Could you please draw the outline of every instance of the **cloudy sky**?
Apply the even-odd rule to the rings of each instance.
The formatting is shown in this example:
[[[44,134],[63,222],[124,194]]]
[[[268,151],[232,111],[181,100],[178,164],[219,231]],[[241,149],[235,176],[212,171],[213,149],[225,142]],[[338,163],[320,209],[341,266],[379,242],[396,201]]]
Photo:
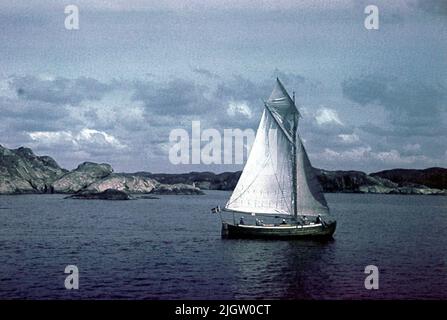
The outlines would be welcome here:
[[[442,0],[350,1],[281,0],[277,1],[234,0],[102,1],[98,0],[34,1],[0,1],[0,145],[12,148],[28,146],[40,155],[48,154],[69,170],[82,161],[108,162],[118,171],[186,172],[191,170],[228,171],[240,169],[241,165],[172,165],[168,158],[170,130],[177,128],[191,129],[191,121],[200,119],[202,129],[256,128],[263,108],[261,100],[268,97],[278,75],[289,91],[295,90],[302,117],[300,131],[314,166],[329,169],[355,169],[369,172],[398,167],[419,168],[447,165],[447,2]],[[365,7],[371,3],[379,7],[379,30],[368,30],[364,27]],[[65,30],[65,5],[78,5],[80,30]]]

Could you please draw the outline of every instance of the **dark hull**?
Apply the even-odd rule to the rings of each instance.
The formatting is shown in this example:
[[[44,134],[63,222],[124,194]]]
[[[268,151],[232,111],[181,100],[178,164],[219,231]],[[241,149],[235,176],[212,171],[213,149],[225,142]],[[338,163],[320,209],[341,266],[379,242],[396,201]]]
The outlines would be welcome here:
[[[276,239],[330,239],[334,233],[336,228],[336,221],[323,225],[319,224],[317,225],[295,226],[288,225],[288,226],[274,226],[269,227],[248,225],[234,225],[226,222],[222,223],[222,237],[227,238],[253,238]]]

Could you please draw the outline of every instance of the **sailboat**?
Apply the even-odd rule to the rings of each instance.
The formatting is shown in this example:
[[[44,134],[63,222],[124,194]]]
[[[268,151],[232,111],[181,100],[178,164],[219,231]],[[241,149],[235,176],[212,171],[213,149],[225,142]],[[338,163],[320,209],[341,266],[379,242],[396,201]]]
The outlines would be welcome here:
[[[292,99],[277,77],[275,86],[268,100],[264,102],[264,109],[252,148],[242,173],[230,198],[222,211],[232,214],[233,219],[226,220],[222,217],[221,210],[217,210],[221,215],[223,237],[250,238],[331,238],[336,228],[336,221],[329,216],[329,209],[320,185],[297,130],[301,115],[295,104],[295,98]],[[240,219],[236,219],[236,215],[242,215]],[[255,218],[254,224],[249,222]]]

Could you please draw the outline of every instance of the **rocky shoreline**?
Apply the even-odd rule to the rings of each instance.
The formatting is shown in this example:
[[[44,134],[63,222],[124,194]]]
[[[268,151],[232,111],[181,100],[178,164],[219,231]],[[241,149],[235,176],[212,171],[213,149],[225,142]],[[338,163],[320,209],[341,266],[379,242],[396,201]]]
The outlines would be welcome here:
[[[329,193],[360,193],[383,194],[442,195],[447,195],[447,169],[441,168],[430,168],[422,170],[407,170],[418,175],[418,179],[413,179],[411,175],[404,175],[408,171],[404,169],[395,169],[403,173],[397,176],[393,176],[392,180],[387,178],[394,170],[385,171],[369,174],[359,171],[331,171],[314,168],[317,177],[322,186],[324,192]],[[193,184],[203,190],[233,190],[242,172],[227,172],[219,174],[215,174],[211,172],[193,172],[181,174],[161,174],[137,173],[164,183],[178,183]]]
[[[76,195],[84,199],[106,197],[111,194],[111,198],[127,198],[122,194],[185,195],[196,195],[203,194],[203,190],[233,190],[242,172],[226,172],[218,174],[210,172],[194,172],[179,174],[157,174],[145,172],[127,173],[115,173],[109,164],[101,164],[90,162],[84,162],[75,169],[70,171],[60,167],[55,160],[47,156],[36,156],[30,148],[7,149],[0,145],[0,194],[55,193]],[[389,170],[369,174],[359,171],[331,171],[315,168],[316,174],[325,192],[385,194],[436,195],[447,195],[447,168],[430,168],[422,170],[399,169]],[[109,190],[115,190],[120,192],[115,193]]]
[[[109,190],[114,190],[128,194],[199,195],[203,194],[203,191],[191,184],[176,183],[172,184],[161,183],[147,176],[122,173],[114,173],[113,168],[108,164],[101,164],[90,162],[85,162],[79,165],[76,169],[69,171],[60,167],[54,159],[46,156],[36,156],[30,148],[7,149],[0,145],[0,194],[46,194],[50,193],[67,194],[72,194],[84,199],[94,198],[103,192],[103,199],[109,198],[116,198],[118,194],[112,194]]]

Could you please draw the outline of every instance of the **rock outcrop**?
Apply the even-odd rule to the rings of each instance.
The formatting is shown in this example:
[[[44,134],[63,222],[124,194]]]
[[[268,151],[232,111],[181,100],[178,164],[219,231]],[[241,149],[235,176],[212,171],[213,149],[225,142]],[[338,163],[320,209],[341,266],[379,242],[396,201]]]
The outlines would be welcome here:
[[[395,169],[382,171],[369,174],[373,177],[378,177],[390,180],[398,184],[399,187],[410,187],[410,188],[419,186],[431,188],[436,189],[447,189],[447,169],[438,167],[429,168],[420,170],[410,169]]]
[[[53,191],[51,185],[54,180],[67,172],[67,170],[61,168],[52,158],[45,156],[36,156],[31,149],[27,148],[9,149],[5,148],[0,145],[0,194],[29,193],[48,193]]]
[[[397,184],[385,179],[372,177],[363,172],[357,171],[330,171],[319,169],[315,169],[318,179],[322,186],[325,192],[334,192],[357,193],[365,193],[370,191],[368,190],[375,190],[375,193],[380,193],[380,189],[384,191],[397,187]]]
[[[180,183],[178,184],[161,184],[157,185],[155,189],[151,192],[152,194],[163,195],[202,195],[205,193],[198,188],[192,185],[184,184]]]
[[[86,187],[86,190],[92,192],[102,192],[108,189],[113,189],[118,190],[125,191],[129,193],[150,193],[160,184],[155,180],[150,178],[144,177],[125,174],[111,174],[99,180],[92,183]]]
[[[237,183],[241,173],[241,170],[236,172],[226,172],[217,174],[210,172],[194,172],[178,174],[171,174],[157,173],[157,174],[141,172],[135,174],[148,177],[156,180],[161,183],[168,184],[186,184],[191,185],[193,184],[197,187],[204,190],[233,190]]]
[[[75,169],[65,174],[58,179],[53,182],[52,186],[54,193],[75,193],[89,186],[97,181],[102,179],[110,175],[113,171],[112,167],[108,164],[100,164],[89,162],[84,162]]]
[[[147,194],[151,193],[164,194],[185,194],[190,195],[203,194],[198,187],[182,183],[168,184],[159,182],[143,174],[113,173],[112,167],[108,164],[99,164],[91,162],[84,162],[75,169],[71,171],[63,169],[51,158],[47,156],[36,156],[29,148],[8,149],[0,146],[0,194],[45,193],[56,193],[75,194],[81,198],[89,198],[89,195],[100,194],[110,189],[124,192],[130,194]],[[111,190],[103,196],[112,195]]]
[[[90,192],[86,190],[77,193],[69,196],[65,198],[75,199],[94,200],[131,200],[132,198],[129,194],[124,191],[116,190],[112,189],[108,189],[102,192]]]

